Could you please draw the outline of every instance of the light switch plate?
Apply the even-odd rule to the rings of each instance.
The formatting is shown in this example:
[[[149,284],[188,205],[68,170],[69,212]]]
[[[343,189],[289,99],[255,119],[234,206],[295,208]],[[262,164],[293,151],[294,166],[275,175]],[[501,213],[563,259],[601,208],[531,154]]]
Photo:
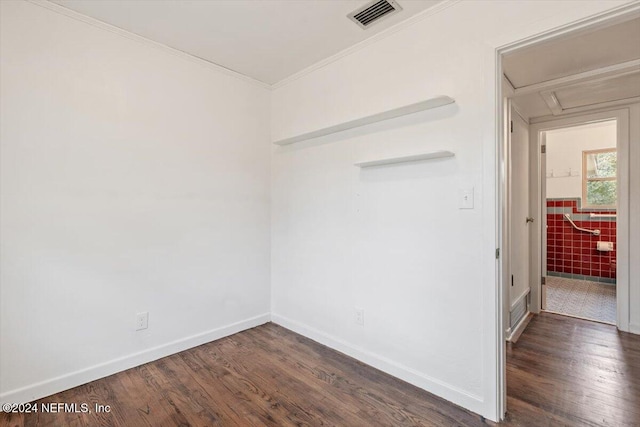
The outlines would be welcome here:
[[[463,188],[459,189],[459,209],[474,209],[474,187],[470,187],[468,188]]]

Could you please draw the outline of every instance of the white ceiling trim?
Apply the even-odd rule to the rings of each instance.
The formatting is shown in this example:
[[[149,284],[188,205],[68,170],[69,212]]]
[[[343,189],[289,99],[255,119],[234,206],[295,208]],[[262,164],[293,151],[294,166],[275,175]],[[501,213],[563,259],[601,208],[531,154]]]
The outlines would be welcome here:
[[[588,114],[609,113],[612,113],[624,108],[630,107],[634,105],[640,105],[640,97],[634,101],[635,97],[630,100],[626,100],[627,102],[613,106],[601,104],[588,109]],[[568,112],[566,109],[563,114],[558,116],[552,115],[547,115],[530,118],[530,124],[532,125],[561,119],[578,117],[585,115],[585,111],[574,111]]]
[[[46,0],[26,0],[31,3],[76,20],[123,37],[163,51],[186,60],[205,66],[219,72],[239,79],[266,89],[271,89],[272,86],[248,76],[207,60],[141,36],[91,17],[87,16]]]
[[[640,16],[640,0],[633,0],[629,3],[620,5],[595,17],[589,16],[551,30],[526,37],[515,43],[500,44],[496,50],[503,56],[518,50],[571,33],[575,34],[579,31],[584,31],[593,30],[619,22],[624,22]]]
[[[640,102],[640,97],[632,97],[628,98],[622,99],[617,100],[604,102],[576,107],[562,109],[560,114],[555,115],[560,115],[585,112],[590,111],[597,109],[601,109],[615,107],[619,106],[628,105]]]
[[[579,84],[585,82],[591,83],[609,79],[627,74],[637,73],[640,72],[640,60],[634,60],[626,62],[567,76],[522,87],[515,89],[515,96],[523,95],[537,92],[548,91],[552,91],[556,89]]]
[[[388,37],[395,33],[442,11],[462,1],[463,0],[445,0],[429,8],[424,10],[362,41],[316,63],[270,86],[275,89],[285,86],[302,77],[326,66],[340,59]]]

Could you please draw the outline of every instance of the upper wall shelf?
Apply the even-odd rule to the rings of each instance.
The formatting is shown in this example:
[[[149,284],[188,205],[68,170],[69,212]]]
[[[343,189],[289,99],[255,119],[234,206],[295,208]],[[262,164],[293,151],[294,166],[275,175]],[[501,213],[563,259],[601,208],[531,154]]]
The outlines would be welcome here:
[[[435,108],[454,103],[454,99],[447,96],[440,96],[413,104],[386,111],[346,122],[324,128],[292,137],[272,142],[277,145],[289,145],[309,139],[315,138],[346,130],[401,116]]]
[[[399,157],[368,161],[358,162],[353,165],[363,168],[393,164],[400,163],[412,162],[442,158],[453,157],[455,154],[449,151],[437,151],[433,152]]]

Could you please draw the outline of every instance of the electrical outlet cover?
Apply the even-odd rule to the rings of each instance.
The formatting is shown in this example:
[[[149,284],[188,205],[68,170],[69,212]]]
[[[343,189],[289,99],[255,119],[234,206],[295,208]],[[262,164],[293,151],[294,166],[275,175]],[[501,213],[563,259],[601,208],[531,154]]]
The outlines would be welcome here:
[[[355,315],[354,319],[356,324],[363,326],[364,324],[364,309],[360,308],[355,308]]]
[[[136,329],[137,331],[147,329],[148,327],[148,317],[149,313],[147,312],[136,313]]]

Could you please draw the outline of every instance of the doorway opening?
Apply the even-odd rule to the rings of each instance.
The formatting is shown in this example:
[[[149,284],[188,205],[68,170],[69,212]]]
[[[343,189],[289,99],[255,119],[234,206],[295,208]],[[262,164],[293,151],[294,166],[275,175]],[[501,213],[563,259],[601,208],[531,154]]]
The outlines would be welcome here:
[[[616,324],[617,216],[617,120],[596,122],[543,131],[546,149],[545,169],[541,179],[544,233],[542,246],[543,274],[544,280],[541,305],[543,310],[559,314],[612,324]]]
[[[631,41],[640,39],[640,9],[629,8],[581,22],[498,50],[498,74],[501,142],[499,146],[500,184],[499,208],[500,270],[501,335],[505,338],[502,343],[500,411],[506,413],[506,341],[516,342],[534,315],[544,310],[616,325],[619,330],[638,333],[629,296],[638,287],[629,280],[638,271],[630,259],[631,236],[637,235],[637,223],[629,219],[640,214],[631,198],[638,195],[640,182],[629,165],[637,155],[636,148],[630,149],[629,140],[640,138],[640,45]],[[577,160],[566,152],[570,145],[567,138],[579,139]],[[601,133],[597,144],[584,144],[586,137],[579,132]]]
[[[529,316],[544,310],[616,324],[621,330],[628,330],[629,270],[628,260],[629,242],[629,111],[640,106],[640,47],[628,41],[640,38],[640,16],[631,14],[516,49],[502,55],[502,85],[505,109],[505,142],[502,155],[506,166],[504,197],[503,243],[505,247],[503,263],[503,322],[507,339],[516,338],[526,326]]]

